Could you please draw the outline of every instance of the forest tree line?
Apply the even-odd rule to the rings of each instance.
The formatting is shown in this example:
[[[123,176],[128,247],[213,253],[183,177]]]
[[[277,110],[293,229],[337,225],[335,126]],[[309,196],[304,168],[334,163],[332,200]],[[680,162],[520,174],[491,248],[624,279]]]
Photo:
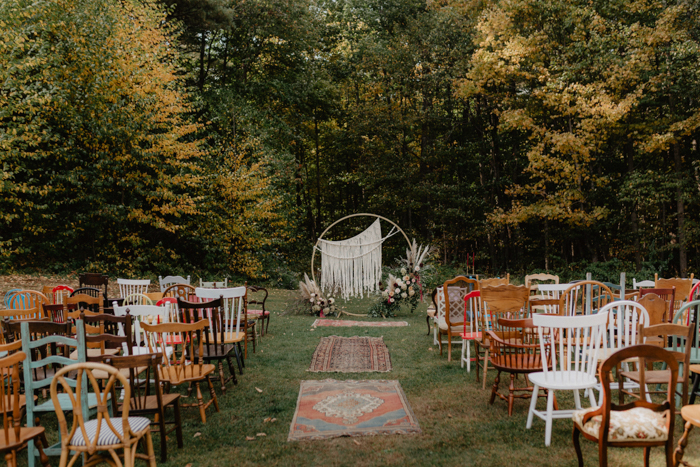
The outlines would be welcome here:
[[[468,0],[53,0],[38,4],[23,0],[8,0],[0,3],[0,158],[2,162],[0,261],[4,270],[92,268],[114,273],[193,271],[260,278],[307,270],[312,245],[327,225],[348,214],[367,211],[390,218],[420,242],[438,246],[440,263],[463,267],[475,255],[476,272],[488,274],[573,270],[600,263],[626,271],[669,276],[697,272],[700,249],[700,161],[697,144],[700,121],[700,3],[694,1]],[[367,225],[351,224],[333,230],[338,239]]]

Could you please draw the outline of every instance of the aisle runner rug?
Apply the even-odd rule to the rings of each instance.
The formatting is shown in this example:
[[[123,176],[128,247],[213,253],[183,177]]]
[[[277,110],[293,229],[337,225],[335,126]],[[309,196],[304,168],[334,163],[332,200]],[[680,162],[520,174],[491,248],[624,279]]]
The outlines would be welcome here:
[[[391,370],[391,362],[388,350],[381,337],[372,337],[360,336],[348,337],[331,336],[322,338],[314,353],[309,371],[314,372],[340,372],[344,373],[367,372],[387,372]]]
[[[398,380],[338,381],[329,379],[320,381],[302,381],[297,406],[291,426],[288,441],[311,439],[324,439],[343,436],[358,436],[382,434],[399,434],[422,433]]]
[[[312,325],[312,327],[350,327],[354,326],[363,327],[401,327],[408,326],[408,322],[402,321],[362,321],[342,320],[320,319],[316,319]]]

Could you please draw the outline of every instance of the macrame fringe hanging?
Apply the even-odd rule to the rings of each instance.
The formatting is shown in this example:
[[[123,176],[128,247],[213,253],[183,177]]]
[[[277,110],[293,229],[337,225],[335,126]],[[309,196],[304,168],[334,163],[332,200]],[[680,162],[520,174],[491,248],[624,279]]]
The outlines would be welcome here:
[[[321,289],[326,290],[337,290],[343,298],[347,299],[353,296],[363,297],[365,293],[370,293],[378,290],[378,284],[381,279],[382,251],[382,243],[396,232],[393,228],[387,237],[382,238],[380,222],[378,218],[368,229],[354,237],[339,241],[319,240],[319,249],[321,253]]]

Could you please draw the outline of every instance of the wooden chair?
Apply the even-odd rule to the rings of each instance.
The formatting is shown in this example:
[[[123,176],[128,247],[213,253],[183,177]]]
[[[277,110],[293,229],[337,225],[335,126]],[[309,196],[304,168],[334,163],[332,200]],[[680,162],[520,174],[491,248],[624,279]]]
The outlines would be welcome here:
[[[163,298],[171,297],[190,301],[194,301],[195,295],[195,287],[187,284],[175,284],[166,288],[163,294]]]
[[[675,292],[673,312],[672,315],[674,314],[684,305],[688,298],[693,285],[693,275],[689,278],[674,278],[668,279],[658,278],[658,273],[655,277],[655,288],[660,289],[669,289],[675,287]]]
[[[171,323],[151,325],[142,324],[143,329],[153,336],[147,339],[153,353],[160,353],[164,355],[162,362],[158,371],[160,380],[174,386],[193,383],[196,389],[197,404],[182,404],[182,407],[198,407],[202,422],[206,424],[206,409],[213,403],[218,413],[219,409],[218,402],[210,376],[217,368],[213,365],[203,363],[203,336],[209,324],[207,320],[201,320],[195,323]],[[163,350],[171,336],[177,334],[184,345],[180,345],[180,352],[176,351],[170,359]],[[211,398],[205,405],[199,384],[205,380],[209,387]]]
[[[675,313],[674,311],[675,299],[675,287],[668,289],[664,289],[648,288],[639,290],[638,298],[640,299],[649,294],[653,294],[663,299],[667,303],[666,311],[663,318],[663,322],[671,322]]]
[[[479,324],[482,318],[481,303],[481,294],[479,290],[474,290],[464,297],[464,307],[463,330],[460,336],[462,340],[461,368],[466,363],[468,372],[471,372],[471,356],[470,345],[473,341],[476,347],[476,341],[481,340],[483,334],[479,330]],[[479,355],[478,351],[475,347],[475,355]]]
[[[202,288],[227,288],[228,286],[228,279],[226,278],[222,281],[208,281],[210,282],[203,281],[200,277],[199,282],[199,287]]]
[[[143,324],[158,324],[171,322],[170,310],[169,306],[160,307],[151,305],[129,305],[127,306],[115,306],[114,309],[115,316],[124,316],[128,315],[133,318],[132,331],[132,346],[131,355],[138,355],[152,353],[153,344],[148,341],[149,337],[143,328]],[[165,345],[161,350],[167,358],[171,357],[174,351],[172,339],[165,343]],[[177,341],[178,345],[182,341]]]
[[[640,338],[653,337],[661,338],[663,342],[668,342],[672,336],[671,346],[666,348],[673,356],[677,363],[678,371],[677,382],[681,387],[680,394],[681,406],[687,405],[689,390],[689,374],[690,356],[695,327],[676,324],[661,324],[640,328]],[[668,383],[668,370],[645,370],[640,365],[638,371],[621,371],[622,376],[641,385],[641,372],[644,371],[646,384],[657,386],[655,390],[640,388],[640,395],[624,389],[620,392],[620,404],[624,404],[624,394],[629,395],[635,398],[640,398],[644,392],[651,394],[664,393],[658,389],[658,385]],[[667,391],[672,394],[678,391],[675,387]]]
[[[77,294],[64,298],[63,302],[64,308],[64,313],[66,317],[70,309],[83,310],[88,310],[94,313],[100,314],[104,312],[104,299],[100,296],[97,297],[85,294]]]
[[[256,344],[255,335],[256,337],[255,328],[256,320],[247,320],[247,285],[243,286],[223,289],[216,289],[196,288],[196,296],[201,300],[210,300],[222,298],[224,310],[224,343],[229,344],[236,344],[240,348],[241,337],[238,332],[244,332],[244,358],[248,357],[247,351],[248,347],[248,342],[252,342],[254,353]]]
[[[249,294],[247,300],[248,307],[247,310],[247,318],[257,319],[260,324],[260,334],[261,338],[266,333],[269,326],[270,316],[270,312],[266,308],[266,302],[268,295],[267,289],[259,286],[247,286]],[[255,305],[255,307],[251,309],[250,305]],[[260,294],[263,294],[261,298]]]
[[[42,304],[39,308],[17,309],[0,310],[0,319],[9,319],[18,321],[23,320],[45,320],[50,317],[44,312],[44,308],[47,304]]]
[[[128,306],[129,305],[144,305],[153,306],[155,302],[147,295],[144,293],[132,293],[125,297],[124,298],[123,304]]]
[[[479,329],[481,333],[481,340],[476,340],[477,370],[476,379],[479,383],[479,370],[481,369],[483,373],[482,389],[485,389],[487,372],[489,368],[489,351],[490,347],[488,330],[498,330],[498,318],[515,319],[529,318],[529,307],[528,307],[530,291],[528,287],[511,285],[502,285],[494,287],[488,286],[480,288],[482,314]]]
[[[149,293],[142,294],[149,299],[150,299],[153,304],[157,303],[158,301],[162,299],[164,295],[163,294],[162,292],[149,292]]]
[[[476,280],[466,278],[465,276],[458,276],[444,282],[442,287],[438,287],[436,296],[438,340],[441,356],[443,351],[442,336],[447,335],[448,361],[451,361],[452,341],[452,337],[460,337],[464,327],[464,302],[466,295],[473,291],[478,289],[478,284]]]
[[[16,289],[11,289],[5,293],[4,299],[3,302],[5,306],[5,308],[9,309],[10,307],[10,302],[12,297],[15,293],[20,292],[23,290],[18,288]]]
[[[93,287],[81,287],[74,290],[70,295],[70,297],[81,294],[86,295],[93,297],[100,297],[107,298],[104,294],[99,288]]]
[[[655,287],[655,281],[649,280],[643,280],[638,282],[634,277],[633,279],[633,289],[640,289],[646,287]]]
[[[84,322],[78,319],[75,323],[77,334],[73,337],[70,323],[33,322],[25,321],[9,324],[12,330],[19,325],[23,352],[27,355],[23,365],[23,378],[26,395],[30,395],[49,387],[62,366],[86,362],[86,356]],[[62,412],[69,412],[77,409],[86,414],[96,413],[98,409],[98,401],[95,393],[88,393],[88,386],[84,383],[81,387],[81,398],[79,403],[74,403],[69,394],[58,394],[56,399]],[[26,397],[27,427],[34,427],[39,414],[55,411],[55,402],[47,401],[36,405],[33,397]],[[32,440],[28,444],[28,466],[34,467],[37,453]],[[61,442],[43,449],[47,456],[62,455]],[[76,359],[72,360],[68,357],[72,351],[77,351]],[[70,383],[77,388],[77,379]]]
[[[573,392],[576,410],[581,410],[579,390],[587,390],[591,406],[597,406],[592,389],[597,385],[596,374],[598,355],[602,348],[608,319],[608,311],[595,314],[583,316],[557,316],[538,314],[533,315],[533,325],[538,326],[538,337],[540,344],[540,353],[548,357],[542,360],[543,371],[529,374],[533,389],[526,427],[530,430],[535,415],[545,421],[545,446],[551,445],[552,422],[554,418],[572,418],[574,410],[554,409],[554,390],[569,390]],[[539,388],[547,389],[547,407],[545,411],[536,410]]]
[[[63,303],[65,298],[67,298],[73,293],[74,289],[71,287],[64,285],[60,285],[53,288],[52,290],[53,304]]]
[[[108,285],[109,279],[107,275],[99,273],[83,273],[78,276],[79,287],[94,287],[100,289],[105,297],[108,297]]]
[[[165,293],[165,290],[169,287],[176,284],[180,284],[191,285],[191,276],[188,275],[186,279],[181,276],[168,276],[164,277],[160,276],[159,277],[160,292]]]
[[[11,294],[8,300],[8,309],[26,310],[33,309],[37,309],[41,310],[41,305],[44,303],[51,303],[47,296],[40,292],[31,290],[19,290]]]
[[[17,452],[24,448],[31,439],[39,452],[41,464],[49,467],[49,460],[43,450],[43,446],[48,446],[48,444],[43,427],[21,427],[22,416],[22,409],[24,402],[19,400],[25,396],[20,396],[20,366],[27,356],[24,352],[19,351],[0,359],[0,371],[4,377],[0,382],[0,412],[3,416],[3,435],[0,439],[0,453],[4,453],[6,462],[8,467],[17,467]]]
[[[537,274],[525,275],[525,286],[530,288],[531,291],[537,291],[537,286],[541,283],[548,283],[559,284],[559,276],[555,275],[541,273]]]
[[[234,319],[226,316],[223,303],[224,299],[221,295],[219,298],[205,302],[190,302],[182,300],[177,301],[180,314],[180,322],[185,323],[193,323],[203,319],[208,320],[208,328],[204,335],[203,349],[201,353],[196,353],[193,357],[203,357],[205,363],[218,364],[219,376],[222,393],[226,393],[226,383],[232,380],[237,385],[235,374],[230,355],[234,352],[239,363],[239,369],[243,369],[240,359],[240,343],[245,339],[245,332],[241,329],[236,338],[227,331],[226,319]],[[227,362],[230,374],[228,378],[224,376],[223,360]],[[224,289],[210,289],[218,292]]]
[[[508,403],[508,415],[512,416],[515,397],[529,399],[533,390],[531,386],[516,388],[515,383],[516,375],[525,375],[542,370],[541,354],[536,329],[533,324],[531,318],[511,320],[499,318],[499,331],[488,330],[490,347],[489,352],[490,362],[498,372],[492,388],[489,404],[493,406],[496,396]],[[508,397],[499,392],[500,377],[502,371],[510,374],[510,380]],[[546,397],[546,394],[540,394],[539,397]],[[519,392],[526,392],[526,394],[516,394]]]
[[[479,285],[479,289],[483,287],[494,287],[502,285],[506,285],[510,284],[509,277],[508,273],[505,278],[498,278],[482,279],[478,280]]]
[[[143,294],[148,292],[148,288],[150,284],[150,280],[134,280],[117,278],[117,283],[119,287],[120,297],[126,298],[133,294]]]
[[[161,381],[159,377],[158,366],[162,359],[162,354],[154,353],[133,356],[107,357],[103,359],[105,363],[119,370],[128,379],[131,393],[131,399],[128,405],[128,413],[132,415],[154,415],[155,420],[150,424],[157,426],[159,434],[161,449],[161,462],[167,462],[167,435],[175,430],[178,448],[183,448],[182,424],[180,410],[180,394],[163,394]],[[116,393],[112,393],[112,399],[114,406],[114,413],[123,414],[124,404],[116,404],[117,400]],[[172,407],[174,417],[174,421],[166,421],[165,410]],[[170,429],[166,429],[166,425],[173,425]],[[148,384],[153,379],[154,385]],[[141,374],[145,371],[145,375]]]
[[[571,316],[596,314],[604,306],[614,300],[614,294],[611,289],[601,282],[595,281],[580,281],[570,285],[561,295],[559,301],[559,314],[563,316]]]
[[[578,411],[573,414],[573,442],[580,467],[584,465],[579,438],[581,433],[587,439],[598,443],[599,455],[599,466],[604,467],[608,466],[607,455],[607,447],[644,447],[644,465],[649,466],[650,447],[665,446],[666,467],[673,467],[673,437],[675,416],[674,389],[677,381],[678,365],[676,358],[669,352],[659,347],[648,345],[635,345],[620,350],[612,354],[600,367],[599,374],[603,390],[603,400],[600,406]],[[664,362],[671,371],[664,371],[663,382],[668,385],[667,397],[662,404],[651,403],[643,398],[628,404],[612,404],[611,382],[615,373],[618,377],[617,385],[622,386],[624,377],[620,367],[622,363],[633,359],[638,360],[641,371],[639,375],[640,388],[644,391],[645,384],[651,382],[644,376],[647,365],[656,362]]]
[[[146,460],[150,467],[155,467],[156,463],[150,431],[150,419],[143,417],[130,417],[131,388],[128,381],[116,368],[101,363],[85,362],[67,366],[58,371],[50,386],[51,397],[58,420],[61,437],[61,452],[60,467],[72,466],[80,455],[86,454],[85,466],[93,466],[103,463],[133,467],[136,458]],[[107,409],[113,388],[118,381],[124,388],[124,403],[121,417],[112,419]],[[87,421],[81,408],[81,403],[85,396],[82,388],[89,385],[97,396],[98,408],[96,419]],[[60,396],[67,396],[76,403],[73,413],[73,422],[69,431]],[[110,376],[102,392],[93,373],[96,369]],[[146,455],[136,453],[137,444],[145,439]],[[77,385],[74,393],[73,389],[73,381],[69,376],[73,371],[77,373]],[[64,394],[57,393],[59,384]],[[123,454],[119,456],[115,450],[123,450]]]

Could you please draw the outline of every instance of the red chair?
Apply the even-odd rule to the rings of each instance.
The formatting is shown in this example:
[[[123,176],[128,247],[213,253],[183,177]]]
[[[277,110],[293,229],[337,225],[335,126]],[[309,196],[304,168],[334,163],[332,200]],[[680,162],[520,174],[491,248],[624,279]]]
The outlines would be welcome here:
[[[74,289],[68,286],[64,285],[59,285],[52,289],[53,300],[54,304],[63,303],[63,299],[69,297],[74,290]]]
[[[475,290],[464,296],[464,316],[463,331],[460,335],[462,338],[462,344],[461,367],[463,368],[466,361],[468,373],[471,368],[470,342],[481,339],[482,333],[479,329],[478,323],[480,318],[481,294],[479,290]],[[469,329],[467,329],[468,315],[467,316],[468,302],[470,305],[470,309],[472,313],[471,319],[469,319]]]

